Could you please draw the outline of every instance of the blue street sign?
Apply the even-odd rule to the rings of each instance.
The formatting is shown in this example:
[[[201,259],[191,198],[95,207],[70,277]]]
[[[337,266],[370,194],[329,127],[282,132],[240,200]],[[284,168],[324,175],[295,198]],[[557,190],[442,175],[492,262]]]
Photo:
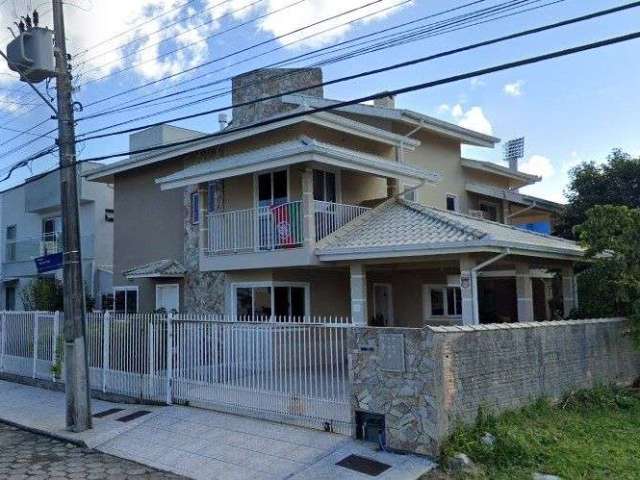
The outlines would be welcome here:
[[[63,256],[61,251],[60,253],[52,254],[36,258],[35,261],[38,273],[44,273],[54,271],[62,268],[63,264]]]

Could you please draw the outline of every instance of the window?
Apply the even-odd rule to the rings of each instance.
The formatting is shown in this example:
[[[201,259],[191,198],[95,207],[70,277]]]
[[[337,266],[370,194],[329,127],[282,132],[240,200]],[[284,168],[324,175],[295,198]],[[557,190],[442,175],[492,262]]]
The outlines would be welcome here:
[[[129,314],[138,312],[138,287],[114,287],[114,313],[122,313]]]
[[[406,185],[402,185],[402,191],[406,191],[406,190],[414,188],[414,189],[407,192],[403,195],[403,198],[408,201],[415,202],[419,201],[418,200],[418,193],[415,185],[408,185],[404,184]]]
[[[493,203],[483,202],[479,202],[479,208],[483,213],[483,217],[488,220],[494,221],[498,221],[498,208],[497,204]]]
[[[5,310],[10,311],[15,310],[16,306],[16,286],[5,286]]]
[[[217,200],[216,196],[221,194],[222,182],[220,181],[213,181],[208,184],[207,188],[208,192],[207,199],[207,209],[209,213],[217,211],[218,209],[216,204]]]
[[[314,200],[336,203],[337,200],[336,191],[336,177],[334,173],[320,170],[313,170],[313,188]]]
[[[266,173],[258,175],[257,185],[258,193],[258,206],[263,207],[282,204],[288,202],[288,177],[287,170],[281,170],[279,171]]]
[[[195,192],[191,193],[191,199],[190,203],[191,207],[191,223],[194,224],[198,224],[199,222],[199,192]]]
[[[179,313],[179,284],[156,284],[156,311],[161,311],[165,313]]]
[[[5,236],[6,240],[6,248],[5,257],[6,261],[16,261],[16,245],[17,225],[11,225],[6,228],[6,232]]]
[[[449,211],[458,211],[458,199],[456,195],[451,194],[447,194],[446,197],[446,209]]]
[[[276,282],[272,284],[238,285],[233,287],[234,309],[233,314],[242,320],[267,320],[271,317],[292,317],[300,320],[307,315],[309,292],[307,284],[289,284]]]
[[[61,217],[52,217],[43,219],[42,226],[42,239],[45,241],[53,241],[57,240],[62,230],[61,225]]]
[[[427,297],[425,308],[425,317],[459,317],[462,313],[462,308],[461,289],[459,287],[433,285],[425,287],[425,293]]]

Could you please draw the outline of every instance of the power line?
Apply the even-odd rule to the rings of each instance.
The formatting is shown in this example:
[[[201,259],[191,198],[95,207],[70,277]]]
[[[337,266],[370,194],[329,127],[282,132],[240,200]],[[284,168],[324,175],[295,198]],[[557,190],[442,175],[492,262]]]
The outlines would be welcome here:
[[[78,162],[96,162],[130,155],[146,153],[159,150],[164,150],[207,140],[231,133],[235,133],[287,120],[310,115],[315,113],[334,110],[390,96],[395,96],[469,79],[515,68],[534,64],[566,56],[634,40],[640,38],[640,30],[636,32],[553,52],[493,66],[447,77],[432,81],[415,84],[409,86],[357,98],[352,100],[344,101],[322,107],[311,107],[307,110],[287,114],[259,122],[237,127],[231,130],[207,134],[193,139],[152,147],[83,159]],[[153,125],[146,125],[145,129]],[[86,141],[90,139],[82,139]]]
[[[290,31],[284,34],[259,42],[216,59],[205,62],[189,68],[146,83],[119,93],[86,104],[85,108],[98,104],[124,94],[128,94],[146,87],[190,72],[211,64],[222,61],[239,54],[250,50],[279,40],[326,22],[354,12],[362,9],[374,4],[379,3],[384,0],[373,0],[366,4],[323,19],[299,28]]]
[[[475,14],[468,19],[465,15],[427,25],[426,27],[421,27],[421,32],[416,38],[404,36],[402,44],[418,40],[424,38],[424,28],[428,27],[427,32],[431,32],[429,37],[448,33],[475,25],[511,16],[565,1],[566,0],[555,0],[546,4],[515,12],[468,25],[466,23],[481,17]],[[161,96],[156,96],[153,92],[142,97],[153,96],[152,99],[127,105],[126,104],[110,110],[106,110],[83,117],[79,120],[85,120],[129,110],[136,107],[160,103],[163,99],[173,97],[218,84],[233,79],[233,75],[224,78]],[[250,88],[254,82],[239,88],[227,90],[219,88],[213,91],[215,95],[205,97],[201,96],[212,93],[212,90],[162,103],[172,103],[176,101],[196,97],[198,100],[133,119],[110,126],[110,128],[148,118],[172,111],[186,108],[201,102],[221,97],[244,88]],[[314,67],[327,65],[339,62],[349,58],[370,53],[375,51],[400,45],[402,43],[385,41],[380,43],[384,47],[362,49],[356,54],[339,56],[310,65]],[[291,59],[276,62],[258,67],[261,69],[290,64],[293,60],[298,59],[322,50],[333,49],[334,45],[296,56]],[[260,56],[260,54],[250,58],[201,75],[199,78],[212,74]],[[292,74],[284,72],[278,76],[269,77],[271,79],[285,78]],[[445,11],[425,17],[422,19],[438,16],[449,11]],[[450,28],[457,23],[463,25],[455,29]],[[535,3],[542,0],[526,0]],[[379,33],[375,33],[362,36],[367,37]],[[182,83],[189,83],[196,79],[192,79]],[[340,42],[348,43],[356,39]],[[410,25],[416,21],[405,22]],[[514,8],[511,4],[508,8]],[[93,132],[85,132],[85,135]],[[277,49],[288,46],[285,45]]]
[[[244,131],[271,124],[326,111],[338,110],[342,108],[386,97],[390,95],[394,96],[426,89],[490,74],[546,61],[591,50],[639,39],[640,31],[636,32],[545,54],[472,71],[432,81],[416,84],[401,88],[374,94],[346,101],[337,102],[323,107],[313,107],[308,110],[291,113],[243,126],[237,127],[229,131],[224,131],[208,134],[192,139],[151,147],[79,160],[75,163],[97,162],[131,155],[140,154],[163,150],[158,156],[168,153],[169,149],[204,141],[228,134]],[[48,174],[61,169],[61,166],[44,173]],[[12,174],[8,174],[1,182],[9,179]],[[22,163],[36,159],[32,157]],[[47,154],[38,154],[39,158]],[[25,184],[30,182],[25,180]]]
[[[284,95],[299,93],[307,90],[350,81],[422,63],[487,46],[527,36],[608,15],[640,6],[640,0],[626,5],[605,10],[519,32],[429,55],[375,69],[369,70],[327,81],[295,89],[279,94],[263,97],[259,99],[238,103],[174,118],[167,120],[146,125],[92,136],[88,136],[91,131],[80,136],[85,140],[91,140],[133,132],[166,123],[186,120],[221,112],[233,107],[246,106],[278,98]]]

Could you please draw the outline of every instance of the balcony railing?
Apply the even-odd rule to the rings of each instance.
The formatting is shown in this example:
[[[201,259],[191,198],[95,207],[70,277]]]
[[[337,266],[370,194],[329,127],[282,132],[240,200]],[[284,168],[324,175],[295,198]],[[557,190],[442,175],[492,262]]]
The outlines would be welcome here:
[[[301,247],[304,241],[304,214],[302,201],[296,201],[274,206],[223,212],[210,214],[208,218],[208,247],[207,254],[214,255],[268,251]],[[316,240],[320,240],[367,211],[367,208],[319,201],[314,201],[315,211]]]
[[[7,240],[5,244],[4,258],[4,262],[18,262],[29,261],[41,256],[59,253],[63,251],[62,240],[62,233],[56,233],[54,234],[47,234],[40,237],[35,237],[13,241]],[[93,235],[81,236],[82,255],[85,258],[93,256]]]
[[[369,210],[368,208],[357,206],[341,204],[331,202],[315,201],[315,221],[316,239],[317,241],[322,239]]]

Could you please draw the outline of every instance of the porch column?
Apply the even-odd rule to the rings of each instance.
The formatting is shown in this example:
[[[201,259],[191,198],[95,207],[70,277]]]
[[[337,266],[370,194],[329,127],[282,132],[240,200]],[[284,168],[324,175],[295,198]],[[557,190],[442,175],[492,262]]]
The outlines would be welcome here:
[[[207,185],[198,185],[199,211],[199,251],[203,252],[208,249],[208,207],[207,209],[208,201],[208,192]]]
[[[461,291],[462,321],[463,325],[471,325],[479,323],[477,290],[477,281],[472,273],[472,269],[476,266],[476,261],[468,255],[464,255],[460,260],[460,283]]]
[[[575,278],[573,268],[569,266],[562,268],[561,272],[563,299],[563,317],[568,318],[572,310],[577,307],[575,296]]]
[[[387,198],[390,198],[399,194],[400,192],[400,183],[398,179],[394,178],[387,178]]]
[[[354,263],[350,265],[350,282],[351,304],[351,311],[352,323],[357,326],[365,326],[368,324],[367,303],[367,289],[366,266],[364,265]]]
[[[505,199],[502,200],[503,219],[503,223],[506,224],[510,224],[510,220],[509,215],[510,211],[509,206],[509,201]]]
[[[303,210],[303,238],[305,248],[312,248],[312,247],[316,240],[315,219],[315,206],[313,192],[313,169],[309,167],[302,172],[302,188]]]
[[[525,263],[517,263],[515,268],[516,278],[517,311],[517,316],[518,322],[534,322],[533,295],[532,280],[530,274],[529,265]]]

